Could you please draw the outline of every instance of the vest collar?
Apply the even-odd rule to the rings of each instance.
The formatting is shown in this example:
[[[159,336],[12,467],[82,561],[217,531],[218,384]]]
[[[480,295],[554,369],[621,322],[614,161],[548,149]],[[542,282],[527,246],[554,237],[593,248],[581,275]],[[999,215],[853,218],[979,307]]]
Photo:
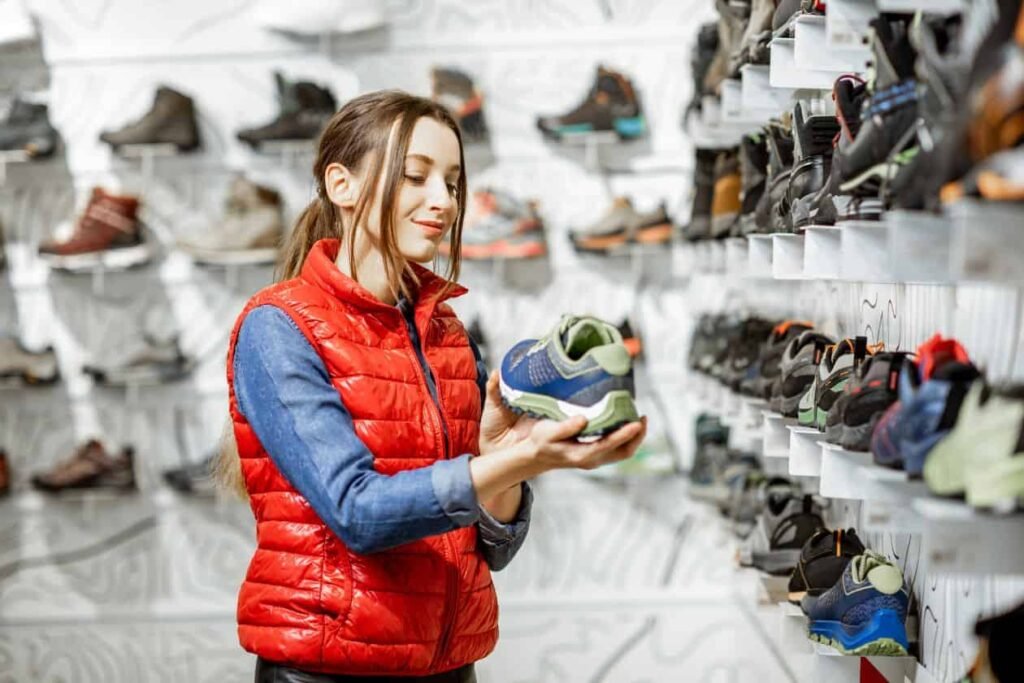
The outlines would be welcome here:
[[[336,239],[323,239],[316,242],[311,249],[302,268],[301,278],[321,288],[344,302],[366,309],[388,310],[399,314],[398,308],[380,301],[371,292],[338,269],[336,261],[341,242]],[[417,321],[424,317],[429,318],[438,302],[464,295],[468,290],[460,285],[455,285],[445,295],[441,295],[447,281],[425,268],[414,263],[410,264],[420,283],[418,292],[414,294]]]

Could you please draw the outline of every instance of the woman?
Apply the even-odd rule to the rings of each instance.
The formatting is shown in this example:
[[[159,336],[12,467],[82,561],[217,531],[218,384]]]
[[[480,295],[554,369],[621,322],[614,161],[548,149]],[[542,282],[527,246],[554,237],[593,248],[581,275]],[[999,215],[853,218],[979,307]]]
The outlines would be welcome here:
[[[228,355],[230,408],[237,453],[224,462],[240,470],[257,523],[257,548],[240,591],[237,616],[241,646],[257,655],[256,681],[474,681],[473,663],[491,653],[497,638],[497,605],[489,569],[501,569],[521,545],[528,525],[531,496],[526,480],[555,468],[589,468],[630,457],[644,436],[645,423],[634,423],[590,445],[572,439],[585,425],[585,418],[556,422],[520,419],[502,406],[494,374],[486,381],[476,350],[445,299],[466,293],[455,283],[460,265],[456,255],[444,279],[416,264],[433,260],[440,241],[450,232],[455,256],[459,251],[466,184],[461,138],[456,123],[444,109],[429,100],[394,91],[367,94],[351,101],[335,115],[322,134],[314,167],[318,195],[302,214],[285,250],[283,279],[253,296],[237,320]]]

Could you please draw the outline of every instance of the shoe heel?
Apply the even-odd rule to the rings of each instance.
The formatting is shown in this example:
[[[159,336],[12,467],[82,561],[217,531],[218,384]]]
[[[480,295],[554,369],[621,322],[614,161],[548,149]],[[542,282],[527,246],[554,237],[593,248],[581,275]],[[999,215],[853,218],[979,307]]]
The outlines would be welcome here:
[[[907,656],[909,646],[904,623],[896,612],[890,609],[882,609],[875,612],[869,621],[858,628],[852,628],[837,621],[812,622],[809,626],[809,637],[813,640],[829,645],[848,655],[867,656]]]

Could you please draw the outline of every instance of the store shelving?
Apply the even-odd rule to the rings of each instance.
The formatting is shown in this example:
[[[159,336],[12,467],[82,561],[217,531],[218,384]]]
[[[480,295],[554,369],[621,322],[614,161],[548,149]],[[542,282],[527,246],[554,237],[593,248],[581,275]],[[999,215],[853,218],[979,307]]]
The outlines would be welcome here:
[[[859,73],[865,71],[870,55],[870,50],[863,44],[850,43],[843,45],[831,45],[829,49],[821,49],[827,40],[827,21],[824,15],[807,14],[797,17],[795,24],[794,55],[796,66],[802,70],[828,72],[832,78],[832,83],[842,73]],[[831,89],[831,82],[827,87]]]
[[[798,64],[796,50],[796,40],[792,38],[774,38],[770,45],[771,56],[770,73],[770,83],[774,87],[793,89],[831,90],[835,80],[843,72],[822,70],[812,68],[813,60],[803,64]]]
[[[827,45],[831,48],[844,48],[863,44],[863,37],[867,34],[870,20],[877,16],[878,11],[874,3],[869,0],[831,0],[826,15],[826,33]]]

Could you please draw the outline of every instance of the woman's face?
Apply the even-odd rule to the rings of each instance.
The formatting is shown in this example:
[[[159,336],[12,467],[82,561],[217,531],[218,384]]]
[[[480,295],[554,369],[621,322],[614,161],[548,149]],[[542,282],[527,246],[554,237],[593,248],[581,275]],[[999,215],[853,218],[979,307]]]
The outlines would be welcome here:
[[[434,119],[425,117],[418,120],[410,137],[404,168],[404,178],[397,195],[395,207],[395,231],[397,246],[402,256],[412,262],[424,263],[432,260],[441,241],[453,226],[458,212],[458,184],[460,173],[460,151],[457,137],[451,129]],[[371,230],[379,234],[378,209],[371,218]],[[377,198],[382,196],[384,188],[378,187]]]

